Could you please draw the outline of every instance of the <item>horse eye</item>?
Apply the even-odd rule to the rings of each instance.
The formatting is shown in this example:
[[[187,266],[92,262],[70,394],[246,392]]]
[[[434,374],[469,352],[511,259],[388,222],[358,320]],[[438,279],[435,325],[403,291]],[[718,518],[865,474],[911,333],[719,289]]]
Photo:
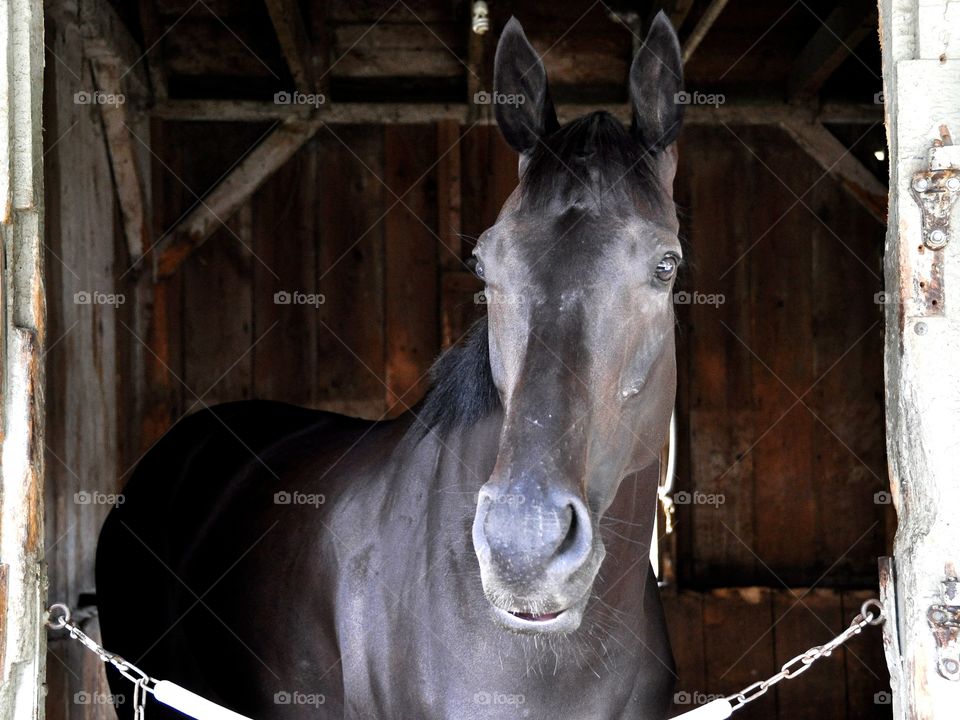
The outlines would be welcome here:
[[[665,255],[659,262],[656,268],[655,274],[658,279],[664,282],[671,280],[676,273],[678,265],[678,259],[672,255]]]
[[[471,268],[474,274],[480,279],[485,279],[485,270],[483,265],[481,261],[474,257],[468,261],[468,264]]]

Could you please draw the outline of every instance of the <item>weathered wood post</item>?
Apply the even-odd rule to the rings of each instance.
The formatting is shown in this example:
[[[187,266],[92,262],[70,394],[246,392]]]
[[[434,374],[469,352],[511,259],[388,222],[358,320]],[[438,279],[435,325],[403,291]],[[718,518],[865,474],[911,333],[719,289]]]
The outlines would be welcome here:
[[[32,720],[43,717],[45,631],[43,625],[46,588],[43,543],[43,345],[46,313],[42,266],[42,183],[41,108],[43,65],[43,4],[38,0],[11,0],[0,3],[0,237],[3,243],[3,271],[0,280],[0,308],[4,309],[0,330],[0,381],[2,388],[0,475],[0,717],[15,720]]]
[[[960,623],[960,600],[956,578],[960,560],[960,261],[960,218],[954,210],[960,193],[960,145],[952,145],[951,132],[960,143],[960,6],[947,0],[880,0],[884,90],[890,158],[890,202],[885,255],[885,275],[887,292],[885,349],[887,441],[893,497],[898,516],[893,563],[881,564],[881,581],[888,620],[883,630],[893,692],[894,718],[920,720],[957,717],[960,706]]]

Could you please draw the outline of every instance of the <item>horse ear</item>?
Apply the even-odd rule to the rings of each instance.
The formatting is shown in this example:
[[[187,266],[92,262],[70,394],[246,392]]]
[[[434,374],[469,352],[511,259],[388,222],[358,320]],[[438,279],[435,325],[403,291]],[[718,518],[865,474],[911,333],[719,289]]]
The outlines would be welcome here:
[[[535,50],[525,36],[522,25],[512,16],[503,30],[496,49],[493,104],[495,116],[501,132],[508,144],[521,154],[526,154],[533,150],[539,140],[555,131],[559,126],[554,106],[550,97],[545,68]]]
[[[682,63],[680,45],[672,25],[662,10],[655,17],[642,47],[635,57],[630,70],[630,97],[633,110],[633,132],[644,149],[658,151],[670,145],[676,138],[681,128],[684,108],[680,91],[682,84]]]

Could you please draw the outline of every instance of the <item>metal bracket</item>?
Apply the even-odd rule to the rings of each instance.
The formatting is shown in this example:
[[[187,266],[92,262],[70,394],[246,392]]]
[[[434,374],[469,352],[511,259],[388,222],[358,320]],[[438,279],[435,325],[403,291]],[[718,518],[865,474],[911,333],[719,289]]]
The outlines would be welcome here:
[[[951,217],[960,194],[960,145],[953,145],[949,131],[946,126],[940,126],[940,139],[934,141],[929,152],[928,168],[912,175],[910,193],[921,210],[922,230],[922,244],[917,247],[914,263],[913,295],[920,303],[920,315],[943,315],[945,311],[944,304],[944,264],[942,251],[951,240]]]
[[[950,240],[950,224],[951,214],[960,192],[960,170],[953,168],[922,171],[914,174],[911,187],[912,193],[922,212],[923,242],[931,250],[942,250]]]
[[[927,613],[928,622],[937,644],[938,673],[947,680],[960,681],[960,579],[951,576],[942,582],[941,596],[942,604],[930,606]]]

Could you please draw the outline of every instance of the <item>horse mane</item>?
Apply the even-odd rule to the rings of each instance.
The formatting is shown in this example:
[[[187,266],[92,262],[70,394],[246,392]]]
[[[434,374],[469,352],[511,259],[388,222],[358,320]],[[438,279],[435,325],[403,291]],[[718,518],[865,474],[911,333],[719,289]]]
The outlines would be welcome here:
[[[461,427],[469,427],[499,408],[500,401],[490,368],[487,320],[486,315],[473,324],[462,341],[442,353],[430,370],[431,387],[416,414],[425,429],[443,432]]]
[[[521,202],[538,209],[558,199],[573,204],[601,207],[603,199],[626,198],[634,202],[641,199],[656,205],[662,205],[670,196],[658,177],[656,153],[642,147],[628,129],[609,112],[597,111],[572,121],[541,141],[531,153],[521,179]]]

